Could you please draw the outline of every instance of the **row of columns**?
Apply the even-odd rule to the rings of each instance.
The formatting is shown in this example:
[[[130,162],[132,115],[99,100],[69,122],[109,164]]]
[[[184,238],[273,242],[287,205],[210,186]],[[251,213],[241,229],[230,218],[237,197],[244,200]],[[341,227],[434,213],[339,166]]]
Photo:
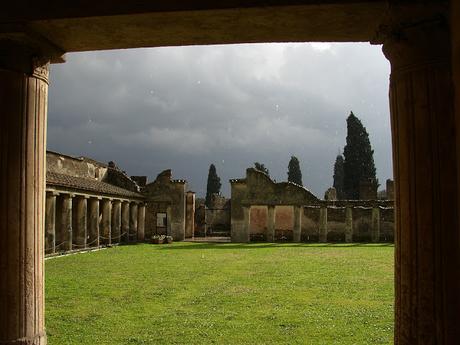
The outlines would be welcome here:
[[[83,249],[122,242],[124,243],[142,241],[144,240],[145,215],[145,204],[137,201],[117,200],[93,196],[78,195],[66,193],[60,193],[53,191],[47,191],[46,196],[45,219],[45,254],[52,254],[57,252]]]
[[[301,242],[302,228],[302,220],[303,206],[293,206],[293,242]],[[328,229],[327,222],[328,224],[327,207],[320,207],[319,212],[318,232],[319,238],[319,242],[323,243],[327,242]],[[268,242],[275,242],[275,205],[267,205],[267,231],[266,238]],[[379,242],[380,238],[380,208],[374,207],[371,214],[371,242]],[[345,212],[345,242],[350,243],[353,239],[353,213],[351,207],[346,207]],[[248,242],[250,240],[251,212],[251,206],[243,206],[244,222],[243,227],[243,231]]]
[[[267,205],[267,233],[266,237],[268,242],[274,242],[275,238],[275,205]],[[301,242],[302,213],[302,206],[294,206],[294,212],[293,241],[296,242]],[[243,231],[248,242],[249,242],[250,238],[250,226],[251,222],[250,215],[251,206],[243,206],[244,223],[243,224]]]

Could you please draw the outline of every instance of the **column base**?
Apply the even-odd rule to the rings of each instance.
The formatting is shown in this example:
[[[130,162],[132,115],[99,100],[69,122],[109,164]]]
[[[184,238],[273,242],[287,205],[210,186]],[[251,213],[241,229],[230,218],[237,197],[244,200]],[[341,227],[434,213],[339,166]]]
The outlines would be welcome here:
[[[47,345],[47,338],[46,334],[41,334],[39,335],[38,335],[33,338],[23,338],[15,340],[4,341],[0,341],[0,345]]]

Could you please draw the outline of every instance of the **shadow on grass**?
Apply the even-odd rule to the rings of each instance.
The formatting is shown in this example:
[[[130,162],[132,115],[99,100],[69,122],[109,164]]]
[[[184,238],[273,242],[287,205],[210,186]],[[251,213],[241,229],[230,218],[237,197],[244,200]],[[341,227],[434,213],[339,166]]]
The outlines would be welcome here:
[[[222,249],[226,250],[239,249],[248,249],[252,250],[261,249],[286,247],[291,248],[295,248],[299,247],[306,248],[348,248],[367,247],[365,248],[380,247],[393,247],[394,243],[319,243],[268,243],[264,242],[244,243],[203,243],[177,242],[174,245],[162,246],[160,250],[186,250],[201,249],[199,250],[208,249]]]

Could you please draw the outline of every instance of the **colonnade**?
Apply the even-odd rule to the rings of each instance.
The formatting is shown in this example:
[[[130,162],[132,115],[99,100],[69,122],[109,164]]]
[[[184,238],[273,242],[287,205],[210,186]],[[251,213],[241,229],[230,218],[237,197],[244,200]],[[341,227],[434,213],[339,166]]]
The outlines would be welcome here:
[[[318,207],[318,241],[323,243],[327,242],[328,230],[328,208],[327,204],[322,206]],[[301,242],[302,238],[302,217],[304,210],[304,206],[293,205],[293,242]],[[370,240],[375,243],[380,241],[380,207],[376,206],[371,208],[370,223]],[[275,233],[276,213],[275,205],[266,205],[267,209],[266,238],[267,242],[274,242],[276,239]],[[353,207],[348,205],[345,209],[344,229],[345,237],[345,242],[350,243],[353,241]],[[249,243],[250,239],[251,229],[251,205],[243,206],[244,224],[243,222],[243,228],[244,236]],[[257,207],[262,205],[253,205]],[[286,206],[290,205],[282,205]]]
[[[138,200],[111,198],[96,195],[80,194],[51,190],[46,190],[45,220],[45,254],[51,254],[76,250],[81,250],[120,243],[144,241],[145,215],[145,203]]]

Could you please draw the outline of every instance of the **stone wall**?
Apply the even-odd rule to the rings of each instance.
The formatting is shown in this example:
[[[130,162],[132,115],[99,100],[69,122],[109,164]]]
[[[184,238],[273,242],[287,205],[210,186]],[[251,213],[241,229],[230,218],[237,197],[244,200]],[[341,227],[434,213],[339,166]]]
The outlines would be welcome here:
[[[292,206],[298,206],[312,203],[320,201],[312,193],[305,188],[296,184],[289,182],[283,182],[277,183],[270,178],[267,174],[253,168],[248,168],[246,172],[246,178],[230,180],[231,186],[231,233],[232,241],[237,242],[246,242],[250,240],[251,234],[261,230],[256,228],[253,230],[249,227],[251,215],[249,207],[259,205],[276,205],[279,210],[278,214],[274,214],[274,222],[278,224],[278,236],[290,236],[293,226],[290,222],[290,216],[285,215],[288,213],[292,214]],[[265,237],[272,238],[277,235],[271,227]],[[254,213],[257,218],[262,217],[262,213]],[[288,206],[286,209],[280,206]]]
[[[171,170],[165,170],[157,176],[155,181],[146,185],[142,192],[146,199],[148,205],[146,211],[146,227],[150,236],[159,233],[165,233],[172,236],[174,240],[185,240],[186,202],[186,180],[172,180]],[[158,216],[163,216],[166,212],[166,227],[157,227]]]

